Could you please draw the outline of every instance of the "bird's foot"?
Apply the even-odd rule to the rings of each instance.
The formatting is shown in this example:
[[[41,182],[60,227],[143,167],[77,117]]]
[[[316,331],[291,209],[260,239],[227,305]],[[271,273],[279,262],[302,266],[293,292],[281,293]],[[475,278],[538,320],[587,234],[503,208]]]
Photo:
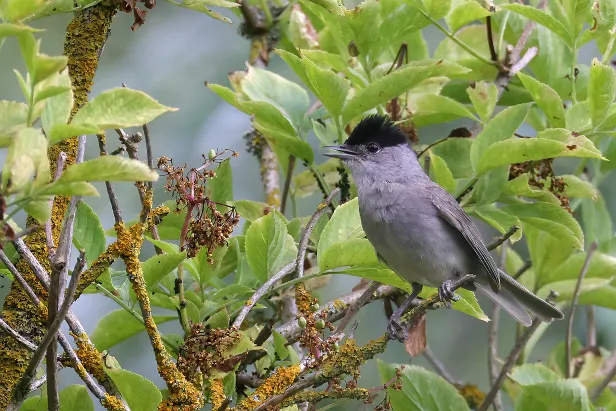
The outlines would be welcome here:
[[[387,330],[388,335],[391,339],[395,339],[403,343],[408,337],[408,330],[401,322],[401,318],[394,315],[390,318],[388,323]]]
[[[451,308],[451,301],[457,301],[461,298],[456,295],[453,286],[453,280],[446,280],[438,289],[438,295],[440,299],[445,305],[447,308]]]

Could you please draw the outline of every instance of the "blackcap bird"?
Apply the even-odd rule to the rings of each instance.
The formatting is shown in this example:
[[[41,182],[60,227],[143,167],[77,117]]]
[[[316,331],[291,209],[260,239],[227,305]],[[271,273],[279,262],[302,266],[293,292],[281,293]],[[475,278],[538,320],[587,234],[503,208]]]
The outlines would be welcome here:
[[[404,339],[406,330],[400,324],[401,317],[424,286],[438,287],[440,298],[447,302],[455,297],[451,289],[452,281],[468,274],[476,275],[473,282],[463,287],[474,291],[479,289],[525,327],[532,323],[529,312],[546,322],[563,318],[563,313],[549,303],[538,297],[497,267],[474,223],[453,197],[428,177],[424,172],[404,132],[385,116],[371,115],[360,122],[343,145],[323,147],[332,150],[326,156],[342,159],[351,172],[357,188],[360,217],[367,238],[376,250],[378,258],[403,279],[411,283],[413,292],[391,317],[387,331],[396,339]]]

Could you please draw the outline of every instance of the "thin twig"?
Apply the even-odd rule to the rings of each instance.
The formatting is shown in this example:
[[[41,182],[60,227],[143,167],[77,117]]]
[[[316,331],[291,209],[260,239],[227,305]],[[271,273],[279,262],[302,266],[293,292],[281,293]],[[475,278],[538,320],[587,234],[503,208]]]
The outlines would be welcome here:
[[[298,246],[298,253],[296,261],[296,265],[297,277],[299,278],[303,277],[304,271],[304,262],[308,243],[310,236],[316,225],[316,224],[336,195],[340,192],[340,188],[335,188],[323,202],[318,205],[317,210],[312,216],[307,224]]]
[[[524,263],[517,271],[512,277],[517,280],[529,269],[532,267],[532,261],[530,260],[526,260]]]
[[[20,343],[25,346],[32,351],[36,351],[36,345],[21,335],[16,331],[0,317],[0,328],[11,336]]]
[[[148,125],[144,124],[142,128],[143,130],[146,149],[147,162],[150,169],[154,171],[154,160],[149,129]],[[150,228],[151,233],[153,239],[160,241],[160,236],[158,232],[156,224],[152,224]],[[163,252],[159,247],[155,246],[156,254],[162,254]],[[149,181],[147,184],[148,189],[153,189],[153,182]]]
[[[30,299],[44,312],[47,312],[45,307],[21,274],[12,263],[6,255],[2,249],[0,249],[0,260],[5,264],[6,268],[10,271],[14,278],[24,290]],[[19,239],[15,241],[23,241]]]
[[[487,246],[487,248],[490,252],[496,248],[502,244],[510,238],[519,228],[518,226],[513,225],[509,230],[493,242]]]
[[[233,322],[232,327],[239,329],[242,323],[250,311],[265,294],[272,288],[274,284],[293,272],[297,263],[295,262],[290,263],[284,267],[277,273],[269,279],[260,287],[255,292],[249,299]]]
[[[507,359],[491,388],[484,401],[477,411],[486,411],[495,398],[501,387],[508,373],[517,360],[526,344],[532,335],[541,323],[541,322],[538,318],[534,318],[532,323],[521,336],[511,351]]]
[[[430,144],[425,148],[417,154],[417,158],[419,158],[429,150],[435,146],[448,140],[453,137],[446,137],[441,139],[440,139]]]
[[[17,395],[14,396],[14,400],[18,398],[19,393],[27,393],[39,365],[46,353],[49,345],[55,340],[59,329],[72,303],[72,300],[78,284],[80,272],[76,272],[71,278],[67,292],[63,303],[61,307],[38,347],[34,353],[20,381],[17,385],[15,391]]]
[[[372,299],[373,295],[381,285],[379,282],[373,281],[365,290],[358,300],[353,303],[348,310],[336,329],[333,334],[342,333],[346,327],[357,313],[366,303]]]
[[[120,209],[113,185],[109,182],[105,182],[106,187],[111,206],[115,221],[115,224],[121,224],[123,221]],[[105,135],[97,135],[101,157],[103,155],[108,155],[107,152],[105,140]]]
[[[288,167],[287,172],[285,179],[282,193],[281,200],[280,210],[281,214],[284,214],[286,208],[287,200],[292,180],[293,174],[294,169],[296,161],[296,157],[292,155],[289,155]]]
[[[574,316],[583,280],[589,268],[593,253],[597,248],[597,243],[593,241],[588,248],[584,262],[577,280],[572,299],[565,338],[565,374],[566,378],[571,378],[571,343],[573,330]]]
[[[593,402],[596,401],[611,382],[616,376],[616,349],[614,349],[611,355],[605,361],[601,368],[600,373],[604,375],[603,379],[596,387],[592,394],[591,399]]]
[[[523,69],[525,66],[529,64],[532,59],[537,56],[538,52],[538,47],[530,47],[521,59],[517,62],[511,66],[510,73],[509,71],[511,77]]]
[[[486,19],[486,27],[488,44],[490,53],[490,57],[492,61],[498,61],[498,57],[495,48],[493,38],[491,19],[491,16],[487,16]]]
[[[16,234],[11,238],[10,239],[11,241],[15,239],[25,237],[29,235],[34,233],[44,227],[37,225],[33,225],[31,226],[26,228],[20,232]]]
[[[451,384],[455,386],[459,384],[459,383],[446,369],[444,365],[431,349],[430,346],[426,346],[422,354],[431,365],[434,368],[435,372]]]

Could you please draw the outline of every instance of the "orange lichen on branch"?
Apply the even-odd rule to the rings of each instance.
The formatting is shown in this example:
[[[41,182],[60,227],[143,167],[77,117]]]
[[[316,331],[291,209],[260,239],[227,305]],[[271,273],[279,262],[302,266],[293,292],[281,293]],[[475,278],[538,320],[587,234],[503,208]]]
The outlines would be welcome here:
[[[151,306],[139,257],[140,252],[144,239],[144,235],[157,216],[169,212],[168,207],[159,207],[152,210],[152,190],[144,190],[142,217],[146,223],[139,222],[128,228],[121,224],[115,224],[119,254],[125,264],[128,277],[139,304],[146,331],[151,343],[154,352],[159,374],[166,383],[169,393],[168,398],[159,404],[159,410],[163,411],[180,409],[185,411],[200,410],[204,404],[204,400],[202,392],[189,382],[180,371],[165,348],[159,332],[152,316]]]
[[[310,294],[306,289],[304,283],[298,283],[295,288],[295,295],[296,303],[298,310],[298,312],[305,316],[309,316],[311,313],[310,307],[316,300]]]
[[[294,365],[289,367],[280,367],[268,378],[250,395],[230,411],[252,410],[271,397],[285,391],[296,379],[300,372],[300,365]]]
[[[327,380],[342,375],[350,375],[355,378],[359,377],[359,367],[368,360],[372,359],[377,354],[384,352],[388,341],[387,335],[384,335],[377,339],[372,341],[361,347],[357,346],[355,340],[350,338],[346,340],[344,344],[340,346],[339,350],[324,361],[319,370],[323,380]]]
[[[226,397],[224,393],[224,387],[222,379],[210,379],[210,397],[212,405],[212,410],[216,411],[220,408],[225,401]]]
[[[81,107],[86,104],[103,47],[107,39],[112,19],[116,12],[116,7],[101,3],[95,6],[76,12],[66,31],[64,53],[68,58],[68,68],[74,92],[73,114]],[[34,343],[39,343],[46,330],[46,319],[41,314],[41,308],[31,303],[29,298],[17,282],[13,282],[11,290],[5,300],[1,315],[11,327]],[[13,390],[26,368],[32,354],[27,348],[19,344],[12,337],[3,334],[0,338],[0,378],[0,409],[6,408],[12,398]],[[48,154],[51,165],[51,174],[54,175],[58,156],[61,151],[67,155],[65,166],[71,165],[75,159],[78,139],[72,138],[50,147]],[[40,263],[51,273],[44,230],[40,230],[26,237],[26,243]],[[53,205],[51,219],[54,244],[57,244],[62,223],[69,201],[68,197],[56,197]],[[27,263],[21,261],[16,265],[19,271],[42,301],[47,301],[47,294]],[[30,226],[37,223],[29,217],[26,223]]]
[[[340,386],[334,386],[332,390],[326,391],[303,391],[287,399],[280,404],[281,407],[288,407],[294,404],[302,403],[306,402],[310,404],[315,404],[326,399],[339,399],[343,398],[359,400],[364,400],[368,399],[370,394],[368,390],[364,388],[343,388]]]
[[[96,258],[96,259],[90,266],[90,267],[81,274],[74,298],[76,300],[90,284],[91,284],[111,266],[119,256],[118,244],[115,242],[108,246],[106,250]]]

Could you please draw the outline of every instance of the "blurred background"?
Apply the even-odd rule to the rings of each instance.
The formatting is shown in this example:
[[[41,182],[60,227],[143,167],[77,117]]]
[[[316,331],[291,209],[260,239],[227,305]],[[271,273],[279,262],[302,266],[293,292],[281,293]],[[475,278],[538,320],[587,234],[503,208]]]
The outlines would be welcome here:
[[[234,198],[264,201],[257,159],[246,152],[243,134],[250,129],[249,117],[223,101],[204,86],[204,81],[228,85],[227,74],[232,71],[243,70],[248,56],[249,42],[238,35],[239,18],[226,10],[221,13],[232,19],[233,25],[214,20],[202,14],[158,2],[157,7],[148,13],[146,23],[135,32],[131,32],[132,15],[119,13],[113,23],[111,35],[105,47],[96,76],[91,98],[104,90],[125,84],[131,88],[143,91],[165,105],[180,108],[177,112],[164,115],[150,124],[155,157],[164,155],[172,158],[176,164],[200,165],[201,154],[213,148],[221,150],[227,148],[240,152],[240,156],[232,160],[234,179]],[[487,390],[487,346],[488,324],[452,310],[441,309],[428,315],[428,344],[457,380],[478,385],[483,392]],[[143,375],[164,389],[164,383],[157,375],[155,362],[145,333],[141,333],[112,348],[109,353],[117,358],[122,367]],[[10,38],[0,51],[0,99],[23,101],[13,69],[25,70],[17,41]],[[43,39],[40,51],[53,55],[62,54],[65,28],[72,15],[59,15],[31,22],[32,26],[47,30],[38,37]],[[89,334],[93,331],[98,321],[108,312],[119,308],[114,302],[99,295],[84,295],[73,307]],[[374,303],[361,311],[357,318],[360,323],[355,334],[361,344],[385,332],[386,322],[382,303]],[[616,344],[616,327],[607,325],[616,320],[616,314],[610,310],[597,309],[598,344],[610,348]],[[115,184],[125,220],[135,219],[140,209],[139,199],[132,184]],[[355,277],[334,276],[327,287],[315,294],[324,302],[349,293],[359,280]],[[533,353],[531,359],[543,358],[555,344],[565,339],[565,322],[558,322],[551,327]],[[391,343],[381,359],[388,362],[405,364],[412,363],[432,369],[423,357],[410,358],[401,343]],[[509,352],[515,337],[514,322],[504,313],[501,318],[499,354],[504,356]],[[458,122],[420,129],[420,141],[425,144],[445,136],[455,127],[471,124]],[[106,196],[86,200],[99,215],[105,230],[114,224]],[[374,361],[362,368],[360,386],[370,388],[381,384]],[[273,53],[269,69],[295,81],[297,76]],[[612,179],[607,179],[601,188],[612,216],[616,216],[616,191],[608,185]],[[317,195],[299,202],[299,215],[311,215],[320,199]],[[442,33],[429,28],[423,31],[431,51],[435,49],[443,37]],[[334,410],[371,410],[374,406],[348,401]],[[576,323],[576,334],[583,343],[585,332],[584,315],[580,309]],[[61,372],[62,385],[82,383],[71,370]],[[588,65],[597,52],[591,48],[580,51],[580,61]],[[0,303],[11,288],[7,280],[0,279]],[[99,153],[94,139],[88,142],[87,157],[94,157]],[[167,323],[161,327],[164,332],[180,332],[179,323]],[[486,241],[498,234],[489,227],[481,226]],[[113,131],[107,144],[110,151],[117,147],[112,142],[117,140]],[[479,300],[485,312],[490,313],[491,305],[487,300]],[[156,204],[168,200],[159,189]],[[317,153],[319,148],[317,138],[308,138]],[[149,257],[153,251],[146,245],[142,261]],[[526,256],[525,247],[520,243],[515,248]],[[18,223],[23,226],[25,216],[20,216]],[[317,164],[327,159],[319,154]],[[98,185],[99,192],[105,193],[104,186]]]

